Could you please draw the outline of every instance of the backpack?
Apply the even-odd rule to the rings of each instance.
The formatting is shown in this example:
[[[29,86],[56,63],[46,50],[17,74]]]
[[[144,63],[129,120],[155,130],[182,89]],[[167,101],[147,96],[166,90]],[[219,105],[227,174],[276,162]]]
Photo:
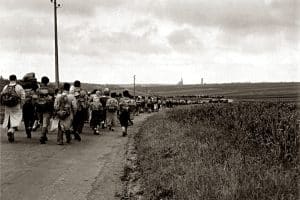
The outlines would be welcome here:
[[[16,85],[10,86],[9,84],[3,93],[2,92],[1,99],[1,104],[8,107],[13,107],[19,104],[21,99],[19,95],[17,93],[15,89]]]
[[[59,100],[59,108],[56,114],[57,114],[57,117],[61,120],[63,120],[70,116],[71,112],[71,105],[68,99],[68,96],[66,94],[62,94],[62,95]]]
[[[78,111],[81,111],[87,108],[88,106],[87,107],[87,102],[85,96],[83,95],[79,95],[79,97],[76,97],[78,107]]]
[[[126,97],[122,98],[120,100],[119,107],[120,105],[120,110],[127,110],[128,112],[129,108],[129,105],[130,99]]]
[[[128,103],[129,109],[131,112],[135,110],[134,109],[136,108],[136,103],[134,99],[130,99]]]
[[[37,105],[38,111],[42,112],[49,111],[53,109],[53,103],[54,103],[52,99],[49,99],[50,91],[49,93],[49,88],[44,86],[38,89],[38,96]]]
[[[116,99],[112,98],[111,98],[107,100],[106,106],[107,110],[111,112],[115,112],[117,110],[118,106],[118,101]]]
[[[32,98],[33,94],[34,96],[34,91],[33,91],[30,89],[25,89],[25,104],[32,104],[33,103]]]
[[[90,107],[92,111],[103,111],[104,109],[100,100],[100,97],[96,95],[94,95],[93,94],[92,99],[90,103]]]

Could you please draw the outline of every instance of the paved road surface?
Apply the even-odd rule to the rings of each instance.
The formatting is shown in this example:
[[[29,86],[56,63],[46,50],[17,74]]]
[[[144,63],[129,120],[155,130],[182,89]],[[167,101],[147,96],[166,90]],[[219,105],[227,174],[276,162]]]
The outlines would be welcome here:
[[[26,139],[23,127],[16,133],[15,138],[16,142],[12,144],[8,143],[5,131],[1,128],[1,162],[0,166],[1,174],[1,192],[0,200],[93,200],[95,199],[100,200],[121,199],[115,194],[120,194],[122,189],[120,178],[122,174],[125,149],[127,137],[121,137],[121,128],[118,126],[114,132],[103,131],[103,135],[99,136],[93,135],[89,127],[86,127],[82,136],[82,141],[78,142],[73,140],[71,144],[67,144],[62,146],[56,145],[56,137],[55,133],[50,133],[48,137],[50,141],[45,145],[39,145],[39,130],[33,133],[33,139]],[[129,132],[135,131],[147,115],[141,115],[134,120],[135,125],[129,128]]]

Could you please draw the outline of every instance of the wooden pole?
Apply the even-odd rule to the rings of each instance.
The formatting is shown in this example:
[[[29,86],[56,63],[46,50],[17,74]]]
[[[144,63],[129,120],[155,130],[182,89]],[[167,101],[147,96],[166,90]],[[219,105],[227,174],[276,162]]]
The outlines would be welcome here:
[[[57,25],[57,9],[60,5],[58,3],[58,7],[57,4],[56,0],[54,0],[54,29],[55,41],[54,39],[55,47],[55,77],[56,87],[59,88],[59,72],[58,55],[58,42]]]
[[[136,75],[132,76],[134,77],[134,100],[136,100],[135,95],[135,79]]]

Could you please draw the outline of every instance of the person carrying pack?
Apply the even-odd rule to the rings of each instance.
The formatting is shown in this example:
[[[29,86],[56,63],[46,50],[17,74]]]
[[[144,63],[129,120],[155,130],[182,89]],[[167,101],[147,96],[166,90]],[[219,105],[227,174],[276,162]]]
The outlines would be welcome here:
[[[33,125],[36,118],[36,112],[35,101],[37,96],[35,95],[35,91],[30,89],[25,89],[25,100],[22,108],[23,118],[26,134],[29,139],[31,138],[31,134]]]
[[[108,98],[107,102],[106,103],[106,117],[107,125],[109,129],[109,130],[114,131],[113,127],[116,125],[117,118],[118,102],[116,98],[116,93],[114,92],[112,93],[111,94],[111,98]]]
[[[77,102],[75,97],[73,94],[69,94],[70,84],[65,82],[63,86],[63,90],[62,94],[58,94],[56,98],[55,97],[54,107],[56,115],[59,121],[58,125],[57,142],[58,145],[63,145],[63,136],[65,133],[66,137],[66,142],[69,143],[71,142],[71,128],[74,116],[77,110]]]
[[[128,123],[129,121],[132,125],[133,123],[130,118],[129,106],[130,100],[130,95],[127,89],[123,91],[123,96],[120,100],[119,104],[120,108],[120,112],[119,119],[122,129],[122,134],[124,138],[127,134],[127,130],[129,123]]]
[[[49,82],[49,78],[45,76],[41,78],[41,87],[37,89],[37,96],[38,98],[36,104],[38,119],[41,123],[41,128],[42,126],[40,141],[41,144],[45,144],[48,139],[47,137],[48,129],[50,125],[50,120],[53,114],[54,108],[53,109],[54,103],[54,91],[49,85],[48,87]]]
[[[101,91],[99,90],[94,90],[95,93],[91,95],[90,107],[91,109],[91,116],[90,125],[94,132],[94,135],[100,135],[100,131],[99,131],[101,123],[101,122],[103,119],[103,115],[104,109],[102,104],[100,100],[101,96]]]
[[[21,85],[17,84],[17,79],[16,75],[10,75],[9,79],[10,83],[4,87],[1,93],[1,104],[5,106],[5,115],[3,123],[3,128],[7,128],[7,133],[9,143],[14,142],[14,133],[16,129],[20,124],[22,119],[22,105],[25,99],[25,92]]]
[[[101,121],[101,125],[102,129],[106,128],[107,123],[106,122],[107,117],[106,116],[106,112],[107,114],[106,109],[107,109],[106,105],[107,101],[110,97],[110,92],[109,88],[105,88],[103,91],[103,95],[100,98],[100,102],[101,102],[104,109],[102,113]]]
[[[22,108],[24,125],[26,134],[29,139],[31,138],[31,133],[33,130],[34,123],[37,118],[38,118],[36,110],[36,103],[37,98],[36,91],[39,86],[35,77],[35,73],[31,72],[24,75],[22,80],[20,82],[21,85],[25,91],[25,101]]]
[[[84,125],[84,123],[87,117],[88,108],[87,99],[87,93],[83,90],[82,90],[80,86],[81,86],[80,81],[79,82],[78,80],[74,82],[74,87],[73,91],[71,86],[70,90],[70,94],[74,94],[75,97],[77,102],[77,111],[74,117],[72,125],[73,129],[72,133],[74,134],[74,139],[80,141],[81,141],[81,139],[80,135],[82,132]]]

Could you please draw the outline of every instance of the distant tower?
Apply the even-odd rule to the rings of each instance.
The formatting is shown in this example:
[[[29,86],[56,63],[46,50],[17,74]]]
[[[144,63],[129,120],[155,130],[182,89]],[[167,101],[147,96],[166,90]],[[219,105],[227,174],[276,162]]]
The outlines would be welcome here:
[[[203,78],[201,78],[201,85],[205,84],[204,83]]]
[[[181,80],[176,84],[182,86],[183,84],[183,79],[181,77]]]

